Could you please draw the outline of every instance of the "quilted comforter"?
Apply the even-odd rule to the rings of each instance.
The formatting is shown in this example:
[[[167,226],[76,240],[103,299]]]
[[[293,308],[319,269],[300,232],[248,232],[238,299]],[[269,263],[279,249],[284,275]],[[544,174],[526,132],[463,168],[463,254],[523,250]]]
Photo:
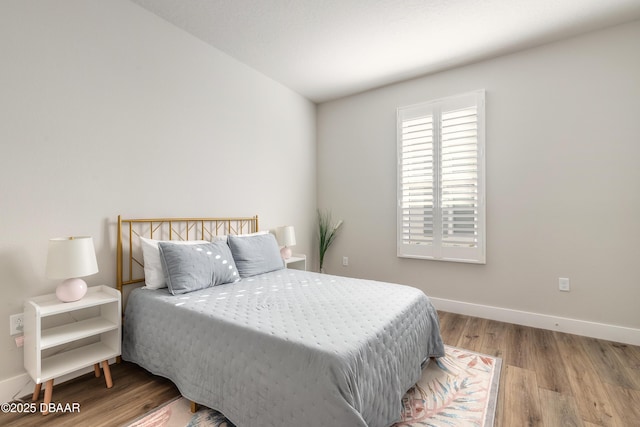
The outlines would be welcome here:
[[[429,357],[440,357],[444,355],[437,314],[426,295],[420,290],[406,286],[285,269],[174,297],[166,290],[136,289],[130,294],[125,313],[122,357],[174,382],[184,397],[221,412],[238,427],[298,427],[303,426],[388,427],[400,418],[402,396],[420,378],[422,362]]]

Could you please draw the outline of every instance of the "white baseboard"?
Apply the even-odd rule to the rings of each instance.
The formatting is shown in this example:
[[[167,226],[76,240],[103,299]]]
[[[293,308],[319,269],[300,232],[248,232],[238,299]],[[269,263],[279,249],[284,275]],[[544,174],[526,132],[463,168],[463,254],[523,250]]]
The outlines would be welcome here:
[[[5,380],[0,381],[0,402],[9,402],[13,400],[15,395],[15,399],[27,396],[31,396],[34,390],[35,384],[29,375],[26,372]],[[88,373],[94,371],[93,365],[63,376],[54,380],[54,389],[53,400],[55,403],[55,386]],[[109,364],[115,363],[115,359],[109,360]],[[74,403],[72,402],[61,402],[64,403]]]
[[[430,297],[435,307],[439,310],[521,325],[550,330],[634,345],[640,345],[640,329],[626,327],[548,315],[470,303]]]
[[[25,373],[0,381],[0,402],[9,402],[13,400],[15,395],[17,399],[19,398],[33,392],[35,384],[27,373]]]

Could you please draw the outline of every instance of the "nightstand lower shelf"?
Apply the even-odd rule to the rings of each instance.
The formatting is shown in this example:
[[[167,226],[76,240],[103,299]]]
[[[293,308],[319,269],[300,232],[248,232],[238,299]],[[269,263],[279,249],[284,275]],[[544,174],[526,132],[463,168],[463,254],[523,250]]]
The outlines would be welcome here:
[[[59,377],[78,370],[115,357],[119,355],[117,351],[100,342],[61,353],[55,355],[42,360],[41,377],[37,381],[42,383],[54,378]]]

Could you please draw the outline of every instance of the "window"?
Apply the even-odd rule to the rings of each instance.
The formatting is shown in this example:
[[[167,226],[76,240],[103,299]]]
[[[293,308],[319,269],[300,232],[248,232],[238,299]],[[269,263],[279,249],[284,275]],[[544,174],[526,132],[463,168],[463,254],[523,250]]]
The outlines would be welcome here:
[[[397,253],[399,257],[419,258],[476,263],[485,263],[484,130],[484,90],[411,106],[398,108],[397,119],[398,193],[397,212]]]

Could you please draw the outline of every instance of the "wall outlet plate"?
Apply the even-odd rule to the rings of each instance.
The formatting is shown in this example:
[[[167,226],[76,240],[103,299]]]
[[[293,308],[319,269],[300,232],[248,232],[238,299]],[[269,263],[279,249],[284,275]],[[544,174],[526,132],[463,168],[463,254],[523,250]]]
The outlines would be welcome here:
[[[559,278],[558,285],[559,283],[559,290],[565,292],[569,292],[570,290],[570,283],[569,278]]]
[[[10,335],[15,335],[20,334],[23,332],[24,328],[24,315],[25,314],[21,313],[19,314],[11,315],[10,318]]]

